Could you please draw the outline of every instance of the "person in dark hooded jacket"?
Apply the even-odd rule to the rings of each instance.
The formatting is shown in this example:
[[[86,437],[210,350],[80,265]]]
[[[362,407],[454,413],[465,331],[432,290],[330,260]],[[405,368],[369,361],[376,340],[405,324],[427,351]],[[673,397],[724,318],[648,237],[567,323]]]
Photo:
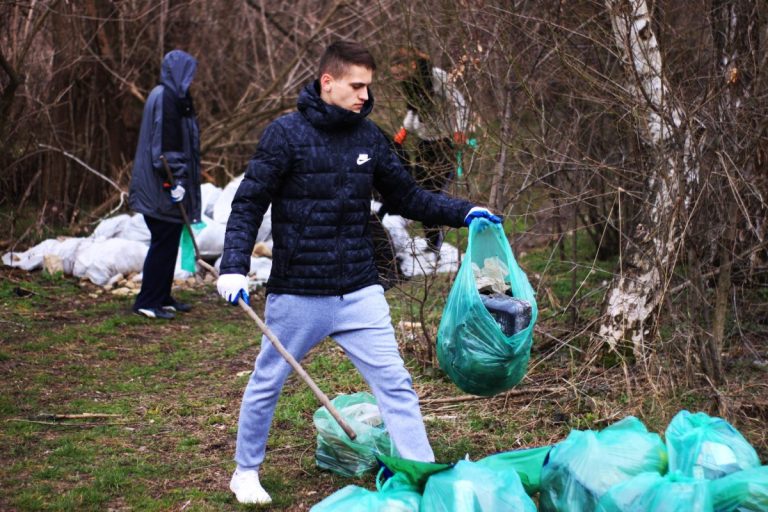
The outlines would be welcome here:
[[[299,95],[298,111],[281,117],[266,128],[232,203],[217,287],[221,296],[235,305],[240,297],[248,301],[248,274],[252,248],[266,209],[272,204],[273,265],[267,284],[266,324],[299,362],[311,348],[328,336],[335,339],[370,385],[393,443],[402,457],[423,461],[434,460],[410,376],[400,356],[383,288],[379,283],[368,222],[373,187],[380,193],[392,212],[426,222],[460,227],[479,215],[500,223],[500,218],[468,202],[419,188],[389,146],[389,142],[367,117],[374,105],[370,88],[376,63],[370,53],[357,43],[341,41],[329,46],[320,61],[318,79],[306,86]],[[239,503],[271,503],[271,498],[259,482],[258,471],[265,455],[268,432],[280,391],[291,369],[265,337],[245,391],[240,412],[235,459],[238,465],[229,484]]]
[[[162,63],[160,84],[153,88],[145,104],[130,186],[129,204],[133,210],[143,215],[151,234],[150,246],[144,263],[142,286],[133,307],[135,313],[151,318],[172,319],[175,311],[188,312],[192,307],[174,300],[171,291],[180,238],[184,224],[178,203],[182,202],[192,222],[199,221],[201,211],[199,129],[189,89],[196,71],[197,61],[190,55],[180,50],[174,50],[165,55]],[[170,183],[160,156],[164,156],[173,174],[173,183]]]

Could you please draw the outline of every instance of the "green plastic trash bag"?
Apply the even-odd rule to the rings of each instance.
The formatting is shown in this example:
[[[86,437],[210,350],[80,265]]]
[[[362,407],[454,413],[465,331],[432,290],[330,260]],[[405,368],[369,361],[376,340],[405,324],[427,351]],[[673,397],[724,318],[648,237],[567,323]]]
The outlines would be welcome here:
[[[534,448],[504,452],[492,455],[476,461],[480,465],[493,470],[502,470],[513,469],[517,472],[523,486],[528,495],[533,495],[539,492],[541,471],[544,461],[552,446],[543,446],[545,447]]]
[[[768,466],[759,467],[732,473],[719,479],[708,482],[714,502],[715,512],[763,512],[768,511]]]
[[[377,453],[376,457],[379,461],[381,465],[386,471],[383,472],[384,476],[389,477],[395,475],[406,479],[421,492],[428,478],[432,475],[450,468],[454,465],[450,464],[435,463],[416,461],[395,456],[389,456]]]
[[[602,495],[613,486],[645,472],[667,473],[667,457],[665,445],[658,434],[649,432],[641,421],[634,417],[630,416],[600,431],[572,431],[564,441],[554,446],[545,460],[541,475],[539,506],[542,512],[572,512],[593,511]]]
[[[421,500],[421,495],[408,481],[404,476],[396,475],[381,485],[377,478],[377,491],[372,491],[353,485],[347,486],[331,495],[311,508],[309,512],[418,512]]]
[[[441,367],[458,387],[468,393],[484,396],[490,396],[509,389],[521,380],[526,371],[531,349],[533,328],[538,313],[533,289],[513,256],[502,226],[483,219],[476,219],[470,224],[468,247],[444,308],[437,338],[437,355]],[[531,320],[526,328],[507,337],[483,304],[478,289],[473,266],[481,270],[492,264],[498,271],[498,278],[511,288],[512,296],[531,303]]]
[[[196,272],[196,266],[197,256],[194,249],[194,242],[192,236],[187,228],[185,226],[182,230],[180,245],[181,249],[181,260],[180,267],[181,269],[192,273]],[[207,225],[201,221],[190,226],[195,236]]]
[[[710,490],[707,482],[690,478],[674,473],[663,476],[654,472],[640,474],[629,480],[618,484],[612,487],[601,497],[595,512],[714,512],[713,502]]]
[[[317,438],[316,463],[320,468],[327,469],[344,476],[359,476],[378,467],[376,453],[391,455],[396,453],[382,419],[374,397],[365,391],[349,395],[341,395],[330,401],[358,436],[352,442],[325,407],[321,407],[314,413],[313,420],[318,432]]]
[[[713,480],[734,472],[760,466],[760,460],[755,450],[736,429],[723,419],[710,416],[702,412],[693,414],[686,410],[682,410],[674,417],[666,429],[665,436],[669,458],[669,472],[677,472],[690,477]]]
[[[423,494],[420,512],[496,512],[501,511],[536,512],[535,504],[525,492],[517,472],[513,469],[503,470],[494,470],[473,462],[461,460],[451,469],[434,474],[428,478]]]

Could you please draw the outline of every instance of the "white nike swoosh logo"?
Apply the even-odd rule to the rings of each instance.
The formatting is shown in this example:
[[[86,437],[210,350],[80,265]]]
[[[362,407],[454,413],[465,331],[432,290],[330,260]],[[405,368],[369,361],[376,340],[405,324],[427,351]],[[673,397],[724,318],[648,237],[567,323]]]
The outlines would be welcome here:
[[[371,158],[366,156],[367,157],[359,156],[357,160],[357,165],[361,165],[371,160]]]

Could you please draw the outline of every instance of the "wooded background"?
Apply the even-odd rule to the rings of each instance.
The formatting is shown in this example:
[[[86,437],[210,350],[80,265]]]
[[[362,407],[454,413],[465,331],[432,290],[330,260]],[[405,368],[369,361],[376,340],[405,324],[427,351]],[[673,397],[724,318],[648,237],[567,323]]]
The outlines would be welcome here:
[[[453,190],[502,213],[527,232],[545,236],[554,255],[579,267],[601,261],[615,262],[615,271],[596,292],[604,296],[601,311],[583,311],[578,300],[568,301],[556,314],[567,320],[571,333],[588,359],[607,351],[646,368],[655,368],[663,355],[679,356],[716,384],[723,376],[723,350],[734,345],[758,362],[768,319],[766,248],[768,176],[768,4],[761,0],[571,0],[425,0],[417,2],[375,1],[251,0],[234,2],[181,0],[81,1],[0,1],[0,207],[7,230],[2,245],[20,244],[27,233],[16,227],[20,210],[34,209],[38,224],[76,229],[120,207],[127,189],[144,100],[158,80],[162,55],[175,47],[193,54],[200,63],[192,89],[201,127],[205,178],[221,186],[241,172],[265,124],[294,107],[298,90],[316,74],[316,62],[326,45],[337,38],[354,39],[369,46],[377,59],[375,122],[391,132],[398,127],[405,105],[387,72],[387,61],[398,46],[414,46],[430,54],[438,65],[449,71],[471,106],[480,148],[464,151],[464,174]],[[589,241],[589,257],[575,257],[578,240]]]

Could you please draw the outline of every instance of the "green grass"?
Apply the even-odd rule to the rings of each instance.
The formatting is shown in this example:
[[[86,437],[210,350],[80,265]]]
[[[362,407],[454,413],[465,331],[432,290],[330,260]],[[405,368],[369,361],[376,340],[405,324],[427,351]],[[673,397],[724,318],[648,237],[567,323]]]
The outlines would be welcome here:
[[[228,490],[241,399],[261,338],[256,326],[239,309],[225,306],[210,287],[181,292],[180,298],[195,305],[194,312],[164,324],[130,314],[130,300],[103,293],[90,297],[96,288],[80,285],[73,279],[7,270],[0,281],[1,320],[0,367],[4,388],[0,398],[0,510],[36,511],[59,510],[242,510]],[[425,367],[408,352],[404,355],[422,400],[422,409],[435,453],[439,461],[456,461],[468,455],[474,460],[499,451],[551,444],[564,438],[571,428],[603,428],[607,418],[635,414],[660,433],[679,408],[716,412],[710,389],[684,389],[662,396],[650,393],[626,393],[620,369],[603,370],[591,376],[581,363],[562,351],[559,358],[547,359],[528,375],[520,387],[553,386],[564,390],[551,396],[535,393],[485,400],[439,403],[430,402],[463,394],[441,371]],[[312,418],[319,405],[313,394],[295,374],[288,379],[275,412],[262,479],[276,501],[271,510],[305,510],[348,483],[374,488],[374,474],[351,480],[316,468],[314,461],[316,434]],[[610,263],[591,264],[587,237],[578,237],[581,264],[562,260],[550,250],[529,251],[520,263],[530,275],[537,274],[540,308],[549,315],[538,327],[553,332],[570,327],[565,306],[571,300],[582,313],[598,301],[588,293],[604,279]],[[437,328],[452,277],[440,276],[428,282],[417,278],[388,293],[394,323],[421,318],[422,308],[429,327]],[[330,397],[369,389],[340,348],[326,339],[303,362],[305,369]],[[764,452],[762,424],[744,423],[745,433]],[[84,413],[113,414],[103,418],[51,419],[50,415],[75,415]],[[603,382],[591,402],[580,386]],[[570,283],[573,275],[582,288],[575,296]],[[531,360],[535,365],[544,354],[537,352],[538,337]],[[549,304],[548,288],[558,304]],[[263,311],[263,303],[255,302],[255,311]],[[16,288],[33,292],[19,295]],[[735,366],[744,375],[747,367]]]

